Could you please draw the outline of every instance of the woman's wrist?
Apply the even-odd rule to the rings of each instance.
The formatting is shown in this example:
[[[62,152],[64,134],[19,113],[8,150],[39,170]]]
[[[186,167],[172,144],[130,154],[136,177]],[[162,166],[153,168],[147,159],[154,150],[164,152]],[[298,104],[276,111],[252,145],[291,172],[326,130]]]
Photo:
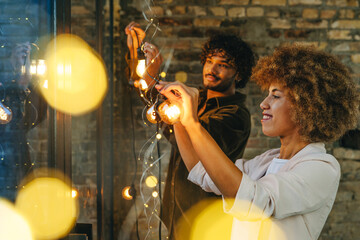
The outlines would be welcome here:
[[[191,133],[193,131],[199,131],[201,128],[201,123],[196,119],[197,120],[194,119],[187,121],[184,123],[182,123],[186,130]]]

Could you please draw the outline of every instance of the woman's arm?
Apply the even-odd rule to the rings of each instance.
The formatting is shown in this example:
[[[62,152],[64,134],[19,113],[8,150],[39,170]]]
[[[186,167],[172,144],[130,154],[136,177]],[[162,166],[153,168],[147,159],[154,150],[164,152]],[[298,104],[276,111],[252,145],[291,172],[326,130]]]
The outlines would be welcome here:
[[[180,152],[182,158],[189,172],[192,170],[192,169],[200,160],[193,146],[192,145],[190,138],[186,130],[183,125],[179,122],[173,125],[177,145]]]
[[[180,83],[171,83],[169,84],[156,86],[158,90],[172,101],[178,102],[182,107],[182,115],[180,120],[187,133],[191,143],[188,142],[193,148],[204,167],[209,175],[224,197],[229,198],[234,198],[240,185],[243,174],[224,153],[207,131],[203,128],[198,120],[197,111],[198,89],[188,87]],[[191,148],[187,148],[185,142],[178,142],[179,150],[182,149],[183,153],[182,155],[183,159],[186,164],[193,164],[192,160],[186,156],[191,156]]]

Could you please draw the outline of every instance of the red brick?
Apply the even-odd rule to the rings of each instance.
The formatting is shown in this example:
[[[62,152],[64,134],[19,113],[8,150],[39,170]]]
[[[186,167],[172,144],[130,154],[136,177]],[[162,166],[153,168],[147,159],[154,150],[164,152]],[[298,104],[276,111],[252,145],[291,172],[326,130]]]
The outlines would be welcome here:
[[[358,7],[359,5],[358,1],[356,0],[327,0],[326,3],[329,6],[347,7]]]
[[[258,5],[273,6],[285,6],[286,4],[286,0],[253,0],[252,4],[254,5]]]

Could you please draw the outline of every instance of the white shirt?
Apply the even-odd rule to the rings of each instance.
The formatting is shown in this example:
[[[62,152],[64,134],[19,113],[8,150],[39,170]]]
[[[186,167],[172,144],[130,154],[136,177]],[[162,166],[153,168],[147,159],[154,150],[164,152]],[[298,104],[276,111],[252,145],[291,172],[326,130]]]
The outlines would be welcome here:
[[[276,174],[281,168],[281,167],[285,165],[285,162],[286,164],[288,160],[286,159],[274,158],[271,162],[267,170],[265,175],[272,174]]]
[[[270,150],[259,156],[249,161],[237,160],[235,164],[243,173],[243,178],[233,203],[223,199],[225,212],[234,216],[231,238],[233,240],[281,240],[285,239],[294,240],[314,240],[318,238],[335,199],[340,177],[340,166],[332,155],[327,154],[323,143],[314,143],[308,145],[300,151],[283,165],[276,174],[265,175],[273,159],[279,155],[279,149]],[[220,194],[220,192],[210,178],[200,162],[189,173],[188,179],[201,187],[206,191],[210,191]],[[254,223],[254,228],[248,226],[244,221]]]

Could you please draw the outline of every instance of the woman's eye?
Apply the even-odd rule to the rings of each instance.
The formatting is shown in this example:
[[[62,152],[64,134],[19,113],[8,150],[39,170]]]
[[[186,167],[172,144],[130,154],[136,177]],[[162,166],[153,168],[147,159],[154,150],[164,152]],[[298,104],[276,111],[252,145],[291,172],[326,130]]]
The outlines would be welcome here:
[[[280,97],[276,95],[272,95],[272,97],[276,99],[280,98]]]

